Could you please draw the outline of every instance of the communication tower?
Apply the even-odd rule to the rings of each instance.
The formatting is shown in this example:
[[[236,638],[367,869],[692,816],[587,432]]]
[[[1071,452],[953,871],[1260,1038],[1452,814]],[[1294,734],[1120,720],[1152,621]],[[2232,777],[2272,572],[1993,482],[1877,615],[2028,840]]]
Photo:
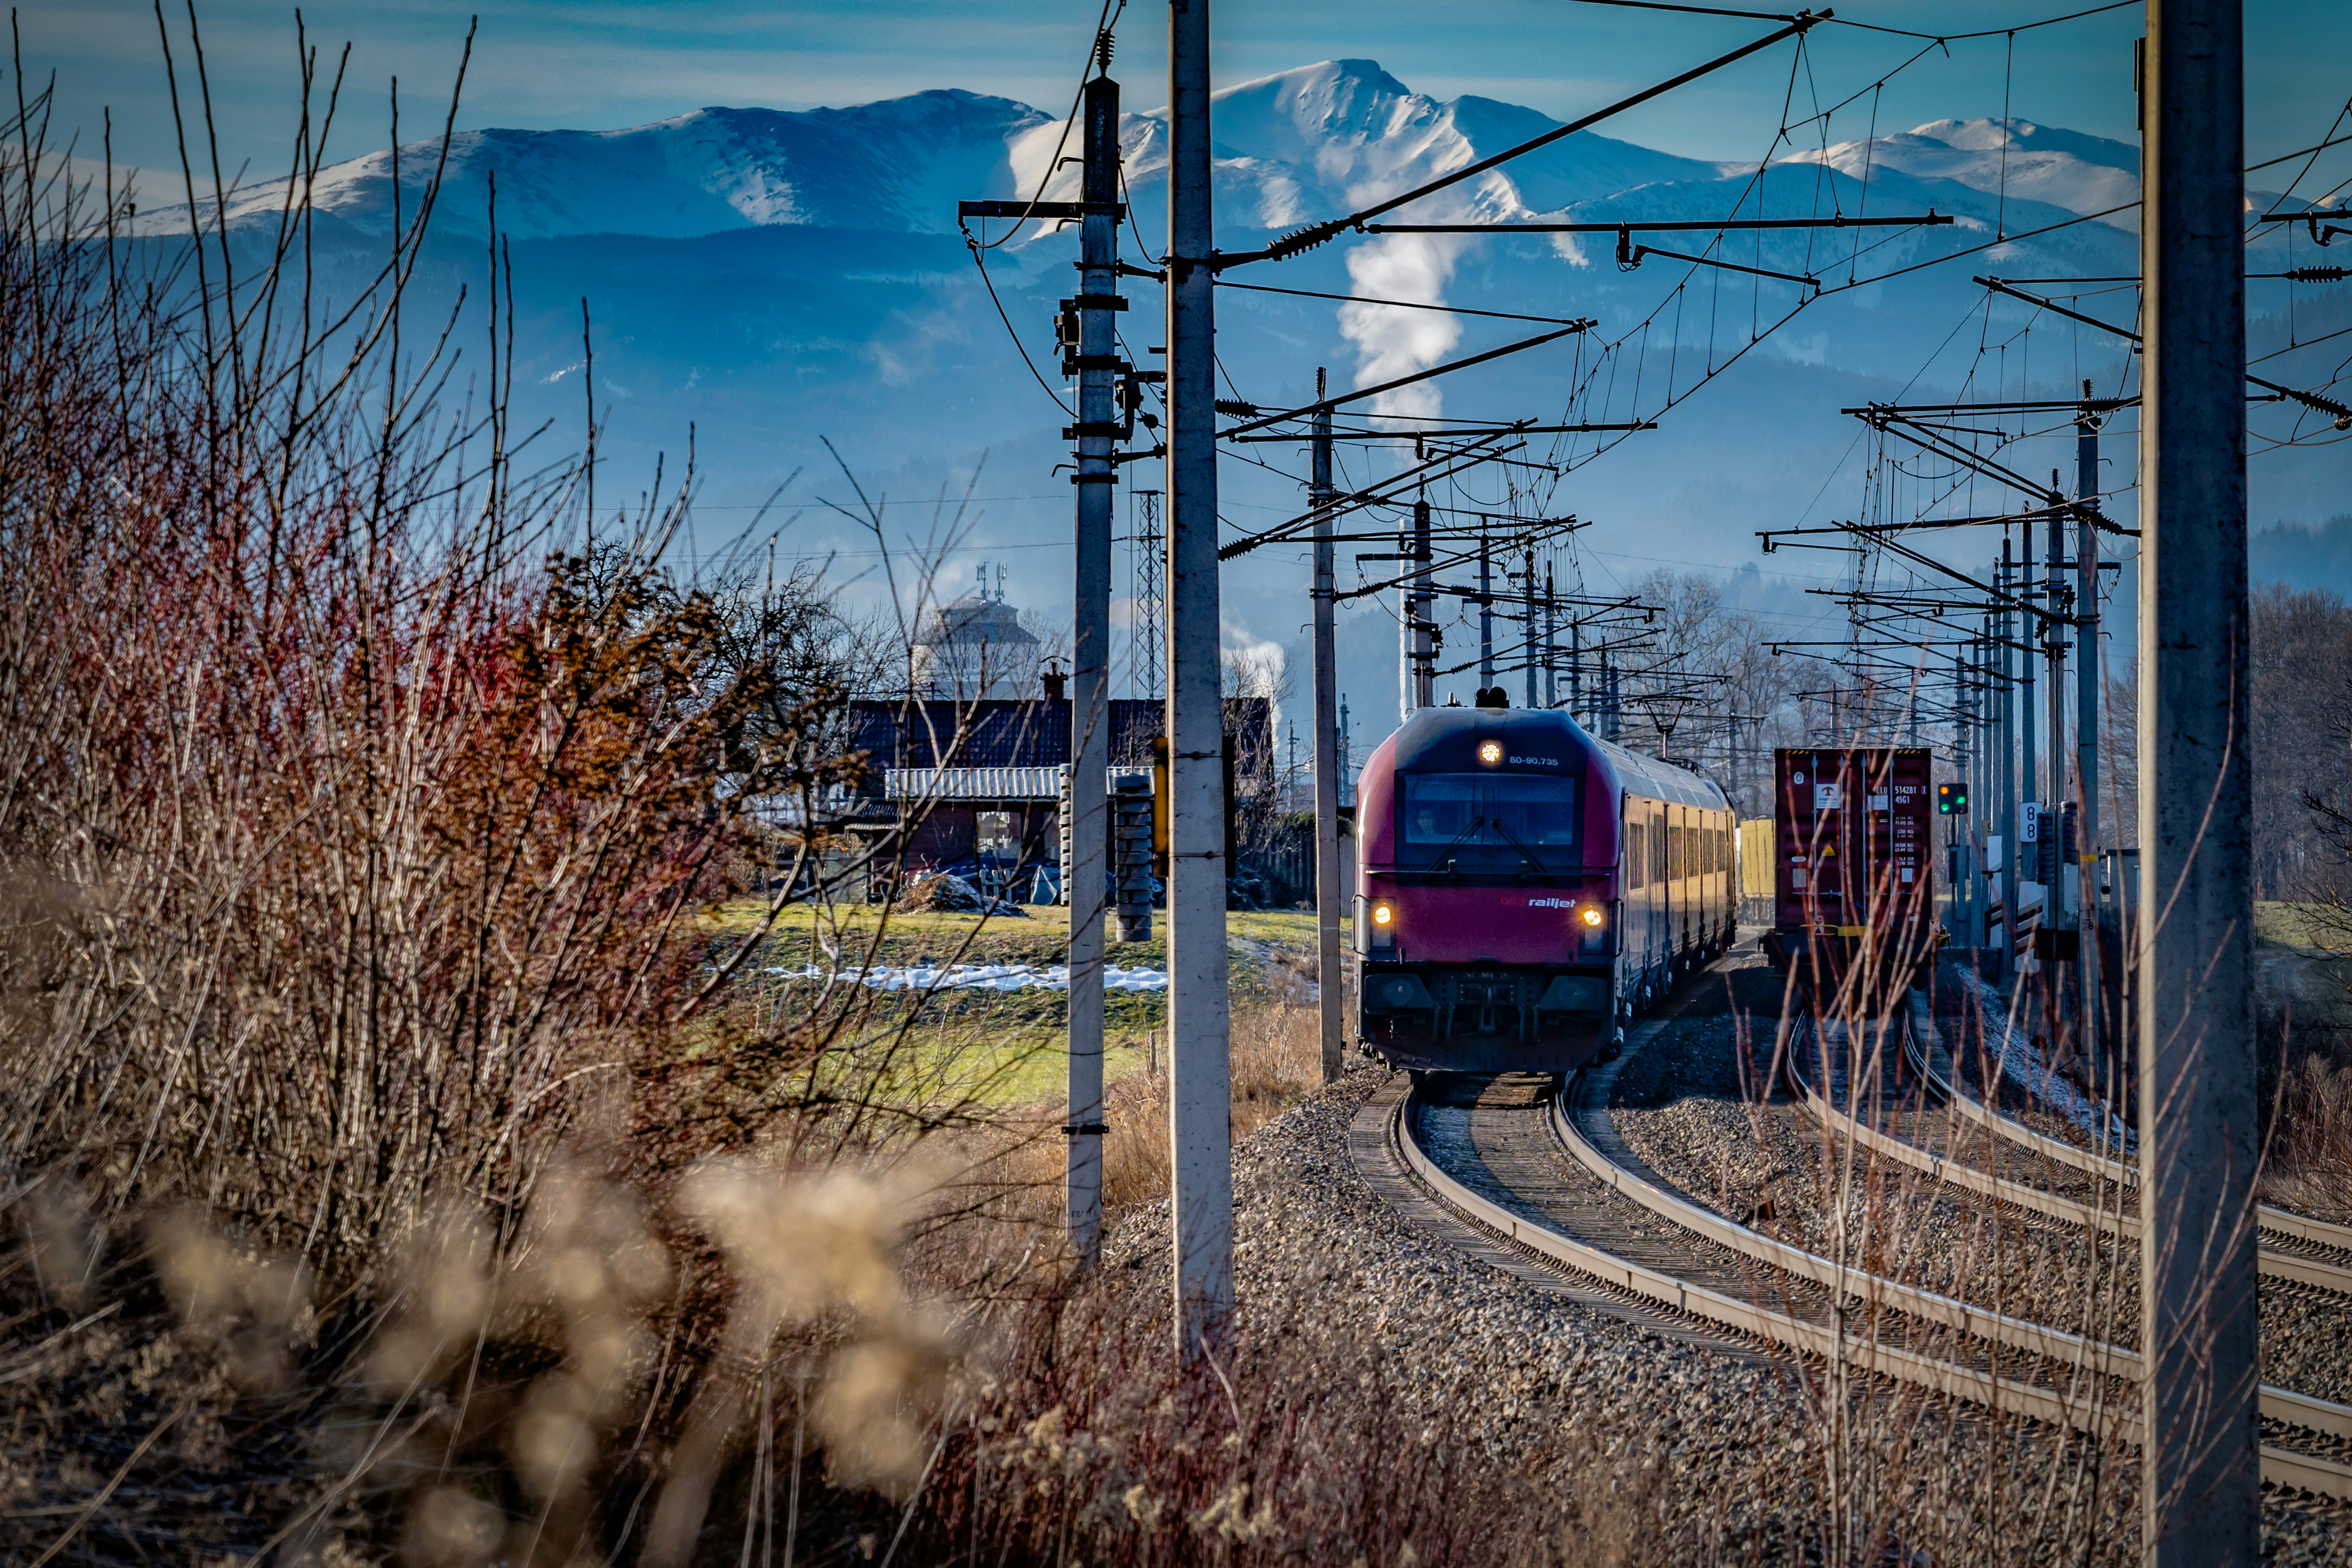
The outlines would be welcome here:
[[[1132,595],[1131,668],[1135,697],[1152,701],[1164,697],[1163,667],[1165,642],[1164,538],[1160,510],[1161,492],[1155,490],[1129,491]]]

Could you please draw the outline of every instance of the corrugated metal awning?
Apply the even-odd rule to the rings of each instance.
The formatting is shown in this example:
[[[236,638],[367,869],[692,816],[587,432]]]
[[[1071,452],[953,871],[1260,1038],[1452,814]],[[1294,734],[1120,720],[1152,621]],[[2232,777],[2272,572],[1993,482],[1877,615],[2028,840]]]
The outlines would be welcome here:
[[[985,801],[1059,802],[1060,782],[1066,766],[1021,766],[885,770],[885,798],[898,802]],[[1149,784],[1150,773],[1131,769],[1110,769],[1107,774],[1107,788],[1115,794],[1121,776],[1138,777]]]
[[[1053,802],[1058,800],[1061,768],[1054,766],[886,769],[885,797],[894,801],[1023,801]]]

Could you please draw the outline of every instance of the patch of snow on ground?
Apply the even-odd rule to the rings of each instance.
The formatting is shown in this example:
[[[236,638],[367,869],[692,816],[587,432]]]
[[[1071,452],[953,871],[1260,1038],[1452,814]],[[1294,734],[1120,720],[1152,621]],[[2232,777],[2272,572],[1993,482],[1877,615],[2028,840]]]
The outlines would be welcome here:
[[[1066,991],[1070,982],[1066,965],[955,965],[876,966],[872,969],[831,971],[816,964],[801,968],[770,967],[767,974],[824,980],[828,984],[856,984],[885,991],[991,990],[1007,992],[1034,989]],[[1169,980],[1164,972],[1145,968],[1126,969],[1115,964],[1105,964],[1104,984],[1107,991],[1146,992],[1165,991]]]
[[[2136,1135],[2105,1107],[2092,1100],[2047,1067],[2025,1028],[2011,1026],[2008,999],[1971,969],[1962,965],[1958,973],[1974,993],[1986,1023],[1987,1034],[1998,1041],[1995,1052],[1997,1071],[2014,1079],[2029,1093],[2102,1144],[2112,1144],[2119,1139],[2126,1152],[2136,1146]]]

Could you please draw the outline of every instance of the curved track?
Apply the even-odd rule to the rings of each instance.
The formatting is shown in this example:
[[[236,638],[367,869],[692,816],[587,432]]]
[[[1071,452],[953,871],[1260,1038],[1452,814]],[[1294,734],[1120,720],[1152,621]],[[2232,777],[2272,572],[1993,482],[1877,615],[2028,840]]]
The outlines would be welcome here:
[[[1766,1237],[1668,1190],[1616,1140],[1606,1105],[1619,1063],[1582,1074],[1554,1101],[1499,1079],[1467,1100],[1417,1091],[1391,1099],[1378,1128],[1384,1153],[1485,1240],[1590,1281],[1645,1316],[1665,1313],[1713,1328],[1730,1344],[1760,1341],[1986,1407],[2076,1430],[2128,1436],[2133,1419],[2121,1406],[2140,1360],[2135,1352],[1937,1295]],[[2264,1418],[2309,1435],[2313,1447],[2352,1446],[2352,1408],[2265,1386],[2261,1403]],[[2263,1479],[2352,1501],[2352,1464],[2266,1443],[2262,1457]],[[1627,1060],[1664,1024],[1661,1019],[1636,1032]]]
[[[2123,1160],[2042,1134],[1995,1110],[1958,1086],[1948,1067],[1948,1057],[1923,999],[1915,994],[1910,1001],[1904,1048],[1906,1060],[1933,1094],[1991,1136],[2069,1170],[2125,1188],[2137,1186],[2137,1170]],[[2335,1225],[2264,1204],[2258,1208],[2257,1224],[2267,1240],[2259,1253],[2263,1274],[2352,1294],[2352,1226]],[[2138,1234],[2136,1217],[2113,1215],[2127,1236]],[[2282,1239],[2314,1251],[2291,1251],[2274,1245]],[[2007,1191],[1989,1194],[2016,1202]]]

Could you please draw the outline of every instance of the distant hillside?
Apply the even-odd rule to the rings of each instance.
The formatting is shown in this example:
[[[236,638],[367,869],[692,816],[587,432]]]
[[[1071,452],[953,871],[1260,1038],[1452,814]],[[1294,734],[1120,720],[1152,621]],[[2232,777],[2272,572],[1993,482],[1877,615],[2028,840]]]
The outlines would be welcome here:
[[[2297,590],[2329,589],[2352,600],[2352,514],[2338,514],[2315,526],[2285,521],[2252,532],[2249,542],[2250,580],[2256,588],[2277,581]]]
[[[1594,323],[1591,331],[1386,395],[1363,414],[1602,426],[1533,436],[1513,470],[1448,480],[1447,504],[1589,522],[1559,565],[1608,594],[1655,569],[1753,565],[1758,529],[1849,516],[1908,458],[1841,411],[1870,403],[2072,395],[2084,375],[2124,383],[2126,342],[2013,298],[1989,302],[1971,277],[2106,279],[2134,269],[2135,147],[2032,121],[1949,118],[1757,164],[1675,155],[1586,130],[1422,199],[1404,216],[1423,222],[1628,224],[1846,215],[1948,217],[1937,226],[1664,235],[1644,263],[1621,269],[1611,234],[1348,233],[1290,260],[1226,276],[1217,296],[1218,372],[1231,394],[1272,411],[1310,401],[1320,367],[1337,390],[1372,385],[1505,345],[1538,325],[1415,308],[1431,304]],[[966,249],[958,199],[1077,195],[1064,126],[1052,113],[1005,99],[947,89],[839,109],[704,108],[645,126],[559,131],[486,130],[456,136],[409,309],[417,320],[460,308],[455,374],[476,374],[489,216],[511,241],[512,426],[549,429],[535,453],[576,445],[587,408],[583,312],[592,324],[598,451],[611,485],[628,486],[694,451],[699,550],[752,523],[781,488],[794,549],[836,552],[851,595],[881,596],[876,540],[818,502],[846,496],[837,459],[889,505],[891,548],[932,536],[934,497],[971,493],[950,574],[961,581],[977,558],[1010,563],[1020,601],[1058,618],[1070,602],[1067,412],[1031,375],[1053,376],[1056,301],[1071,294],[1076,231],[982,224],[990,249]],[[1559,123],[1519,104],[1419,93],[1371,59],[1322,60],[1223,88],[1213,97],[1217,246],[1244,251],[1295,226],[1346,214],[1516,146]],[[388,226],[413,215],[442,149],[421,142],[320,171],[315,257],[333,297],[374,274]],[[2281,378],[2317,386],[2330,372],[2315,346],[2352,321],[2352,285],[2250,284],[2252,339]],[[1224,575],[1223,630],[1235,646],[1297,645],[1307,563],[1288,546],[1257,552]],[[1123,260],[1150,259],[1166,244],[1167,120],[1139,80],[1120,129],[1129,215],[1118,237]],[[2327,517],[2345,503],[2352,445],[2266,449],[2249,477],[2254,519]],[[1276,445],[1228,450],[1219,506],[1231,535],[1295,515],[1302,453]],[[1366,595],[1342,615],[1342,683],[1360,715],[1396,710],[1393,595]],[[2352,589],[2352,525],[2263,535],[2257,576]],[[1779,555],[1739,598],[1808,636],[1834,606],[1799,595],[1843,556]],[[1155,369],[1161,302],[1149,278],[1128,276],[1120,353]],[[261,181],[228,204],[232,244],[268,245],[288,196],[283,181]],[[2066,425],[2002,433],[2019,473],[2071,464],[2074,437]],[[2130,318],[2127,287],[2100,283],[2069,307],[2120,324]],[[1399,452],[1350,445],[1339,459],[1351,487],[1392,468]],[[2308,409],[2258,405],[2254,424],[2273,442],[2307,434]],[[2246,251],[2252,272],[2292,266],[2284,226],[2266,226]],[[2131,487],[2136,447],[2124,427],[2105,449],[2108,487]],[[190,214],[142,207],[140,232],[184,244]],[[1121,470],[1129,493],[1163,488],[1157,463]],[[1475,625],[1449,622],[1447,649],[1475,648]],[[1377,582],[1378,567],[1343,557],[1350,585]],[[1950,538],[1954,559],[1978,560],[1983,541]]]

